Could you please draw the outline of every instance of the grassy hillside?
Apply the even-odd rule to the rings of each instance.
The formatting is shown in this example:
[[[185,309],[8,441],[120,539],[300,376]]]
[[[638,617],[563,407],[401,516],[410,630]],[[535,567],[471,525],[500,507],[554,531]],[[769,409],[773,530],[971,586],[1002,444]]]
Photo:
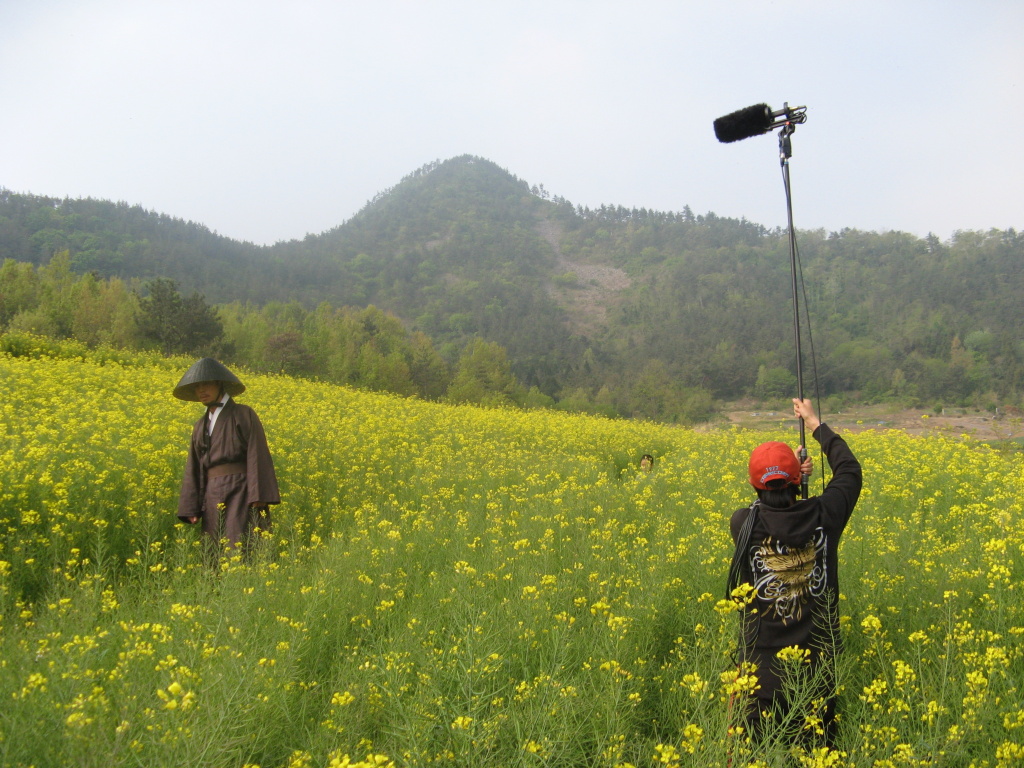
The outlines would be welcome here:
[[[589,210],[547,196],[487,159],[463,156],[424,166],[369,202],[362,211],[330,231],[262,248],[225,239],[197,224],[118,203],[23,196],[0,190],[0,258],[42,264],[66,250],[75,271],[129,282],[163,276],[176,280],[185,294],[197,289],[229,315],[263,313],[252,324],[267,331],[260,338],[227,338],[225,349],[263,347],[271,336],[288,338],[300,359],[321,341],[303,322],[323,301],[335,308],[374,306],[399,318],[410,332],[422,332],[450,364],[477,338],[500,344],[519,383],[572,408],[683,422],[705,418],[714,401],[775,397],[795,390],[788,233],[711,213],[639,211],[612,205]],[[947,242],[896,232],[804,231],[798,235],[804,281],[804,373],[815,372],[822,393],[865,402],[894,401],[917,406],[1021,407],[1024,394],[1024,349],[1017,330],[1024,321],[1024,236],[1016,231],[958,232]],[[33,292],[31,280],[0,269],[0,325],[43,332],[47,312],[18,300]],[[288,323],[282,323],[278,303],[288,305]]]
[[[0,695],[0,764],[344,766],[348,765],[587,766],[747,764],[753,758],[727,701],[738,682],[729,659],[736,632],[734,603],[720,600],[730,552],[727,515],[751,499],[743,473],[748,450],[765,438],[793,438],[788,430],[698,432],[653,424],[533,412],[445,406],[238,370],[267,429],[284,497],[273,532],[250,563],[228,551],[214,570],[204,567],[196,530],[176,524],[174,503],[195,406],[173,400],[170,391],[189,361],[94,355],[70,346],[0,361]],[[1015,592],[1024,566],[1024,461],[972,442],[885,432],[850,436],[865,469],[866,489],[841,547],[844,654],[840,750],[845,754],[796,755],[798,765],[894,765],[1009,766],[1024,753],[1021,677],[1024,612]],[[640,476],[635,465],[645,451],[656,455],[655,472]],[[760,765],[774,764],[785,752],[772,746]]]

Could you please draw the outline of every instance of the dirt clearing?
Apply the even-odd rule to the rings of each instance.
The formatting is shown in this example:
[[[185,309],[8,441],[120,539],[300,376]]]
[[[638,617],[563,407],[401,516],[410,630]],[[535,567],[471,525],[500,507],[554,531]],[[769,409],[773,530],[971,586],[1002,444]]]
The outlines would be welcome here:
[[[915,435],[940,434],[951,436],[964,436],[983,441],[1024,440],[1024,419],[1017,409],[990,413],[957,408],[948,408],[941,413],[925,410],[911,409],[899,410],[892,406],[871,405],[853,407],[837,413],[822,412],[822,419],[838,431],[854,432],[896,429]],[[752,429],[766,428],[794,424],[791,410],[782,411],[760,410],[756,407],[725,411],[729,424]]]

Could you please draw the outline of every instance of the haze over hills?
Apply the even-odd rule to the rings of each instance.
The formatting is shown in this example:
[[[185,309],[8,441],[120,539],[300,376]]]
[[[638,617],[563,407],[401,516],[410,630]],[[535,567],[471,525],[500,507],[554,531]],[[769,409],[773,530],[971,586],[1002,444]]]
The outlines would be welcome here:
[[[708,410],[711,399],[734,399],[749,395],[772,397],[793,390],[793,349],[788,236],[745,220],[604,206],[593,211],[553,198],[483,158],[464,156],[422,167],[374,199],[348,221],[324,233],[265,247],[223,238],[202,226],[121,203],[0,194],[0,258],[45,265],[55,252],[68,250],[74,271],[141,282],[164,276],[218,304],[299,303],[309,311],[324,301],[334,306],[376,307],[400,318],[408,329],[424,333],[451,362],[473,337],[501,344],[519,381],[558,401],[607,399],[619,413],[660,418]],[[1019,330],[1024,320],[1024,237],[1014,231],[959,232],[947,243],[897,232],[803,231],[797,235],[821,393],[873,398],[896,397],[919,402],[1019,403],[1024,381],[1024,343]]]

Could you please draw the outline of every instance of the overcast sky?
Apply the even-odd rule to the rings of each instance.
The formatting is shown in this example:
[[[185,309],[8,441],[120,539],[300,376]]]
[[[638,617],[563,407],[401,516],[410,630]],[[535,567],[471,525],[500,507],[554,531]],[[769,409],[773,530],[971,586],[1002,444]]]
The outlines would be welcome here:
[[[586,207],[607,204],[743,218],[772,227],[786,225],[785,201],[775,133],[721,145],[711,129],[715,118],[755,103],[807,105],[807,122],[794,133],[791,173],[796,228],[900,230],[948,239],[956,229],[1024,228],[1024,3],[1019,0],[860,0],[856,2],[743,0],[561,0],[490,2],[363,0],[0,0],[0,185],[16,192],[122,201],[203,224],[224,235],[263,244],[321,232],[345,222],[375,195],[426,163],[468,153],[491,160],[527,182]]]

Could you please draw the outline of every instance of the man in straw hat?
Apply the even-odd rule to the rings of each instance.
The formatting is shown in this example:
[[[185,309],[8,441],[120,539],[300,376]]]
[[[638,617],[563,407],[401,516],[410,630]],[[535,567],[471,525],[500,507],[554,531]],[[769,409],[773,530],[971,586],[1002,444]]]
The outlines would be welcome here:
[[[204,357],[190,367],[172,393],[180,400],[201,402],[208,411],[194,426],[179,499],[177,517],[191,524],[202,521],[203,532],[215,542],[225,537],[232,545],[244,545],[254,529],[270,530],[269,505],[280,503],[277,481],[263,426],[254,410],[231,399],[247,389],[240,380],[219,361]]]
[[[747,723],[756,737],[766,732],[768,717],[785,729],[785,738],[833,745],[835,736],[835,657],[841,648],[839,634],[838,544],[863,487],[861,466],[845,441],[817,418],[810,400],[793,399],[794,413],[819,442],[832,470],[832,478],[820,496],[798,499],[802,474],[810,475],[810,460],[800,463],[799,452],[782,442],[767,442],[754,449],[748,462],[749,480],[759,499],[731,516],[731,531],[736,547],[729,587],[743,581],[753,586],[752,599],[743,612],[742,660],[756,664],[757,685]],[[802,679],[801,708],[793,711],[791,698]],[[793,648],[780,658],[779,650]]]

